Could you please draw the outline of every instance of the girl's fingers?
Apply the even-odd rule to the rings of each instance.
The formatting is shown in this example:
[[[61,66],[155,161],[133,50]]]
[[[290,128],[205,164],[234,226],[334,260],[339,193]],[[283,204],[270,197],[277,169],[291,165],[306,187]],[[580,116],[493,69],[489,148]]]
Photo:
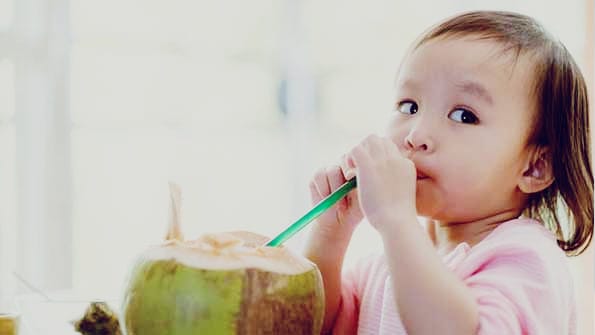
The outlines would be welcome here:
[[[347,208],[356,209],[359,211],[359,198],[357,190],[352,190],[352,191],[348,193],[346,197],[344,199],[345,205]]]
[[[318,190],[318,189],[314,180],[312,180],[309,184],[309,186],[311,197],[313,203],[318,203],[323,198]]]
[[[330,194],[331,190],[330,191],[330,186],[326,172],[326,168],[325,170],[324,168],[319,170],[316,174],[314,178],[314,182],[317,189],[321,197],[323,198]]]
[[[343,156],[341,160],[341,170],[346,180],[348,180],[356,176],[355,168],[355,164],[351,156],[347,154],[348,155],[343,155]]]
[[[383,142],[385,150],[387,157],[398,158],[402,157],[402,156],[398,148],[394,142],[389,139],[385,139]]]
[[[361,146],[373,157],[375,157],[381,159],[386,154],[383,142],[383,139],[377,135],[370,135],[363,141]]]
[[[327,175],[331,191],[334,191],[339,188],[342,184],[346,182],[346,180],[344,176],[340,166],[335,165],[327,168]],[[338,202],[340,208],[345,208],[347,204],[346,199],[344,198]]]
[[[366,169],[369,164],[370,158],[371,156],[367,147],[363,145],[358,145],[351,151],[350,155],[352,158],[354,165],[358,167],[358,169]]]

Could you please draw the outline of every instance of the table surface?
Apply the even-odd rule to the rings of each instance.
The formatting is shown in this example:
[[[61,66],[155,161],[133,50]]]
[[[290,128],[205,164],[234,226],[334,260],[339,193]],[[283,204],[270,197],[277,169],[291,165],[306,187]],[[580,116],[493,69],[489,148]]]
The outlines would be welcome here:
[[[85,311],[92,301],[98,301],[98,299],[89,299],[89,297],[70,291],[48,293],[51,298],[50,302],[42,296],[29,294],[16,297],[14,304],[14,312],[20,315],[20,330],[19,335],[39,335],[43,334],[80,335],[73,327],[72,322],[79,319],[83,316]],[[118,311],[119,303],[115,299],[105,299],[111,309]]]

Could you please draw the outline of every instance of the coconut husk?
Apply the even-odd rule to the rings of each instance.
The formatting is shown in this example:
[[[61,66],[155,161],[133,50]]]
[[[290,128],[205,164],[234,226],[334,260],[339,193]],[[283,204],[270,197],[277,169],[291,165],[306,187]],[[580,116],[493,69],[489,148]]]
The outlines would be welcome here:
[[[76,331],[84,335],[122,335],[118,318],[115,312],[111,310],[109,306],[104,302],[92,302],[88,307],[84,315],[80,320],[73,322],[74,327]]]

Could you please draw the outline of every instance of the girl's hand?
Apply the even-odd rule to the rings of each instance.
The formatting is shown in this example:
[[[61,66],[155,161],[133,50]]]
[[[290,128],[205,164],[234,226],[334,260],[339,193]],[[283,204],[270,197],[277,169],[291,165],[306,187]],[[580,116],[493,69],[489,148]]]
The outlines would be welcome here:
[[[363,219],[363,215],[360,209],[358,199],[358,195],[356,191],[351,191],[345,197],[341,199],[333,206],[320,216],[317,220],[319,228],[331,234],[337,229],[349,230],[353,230],[359,222]],[[320,170],[316,173],[309,186],[313,205],[317,204],[324,198],[337,189],[349,179],[353,177],[354,173],[349,167],[346,156],[344,156],[340,165],[331,166]]]
[[[322,334],[330,333],[341,305],[342,279],[342,270],[344,257],[356,226],[362,220],[363,215],[360,209],[356,190],[352,190],[318,218],[310,233],[310,237],[307,241],[304,254],[308,259],[317,265],[323,278],[325,298],[325,310]],[[312,202],[316,204],[346,182],[346,175],[349,170],[345,155],[340,164],[323,169],[316,173],[309,186],[311,193]]]
[[[396,218],[404,217],[408,218],[416,218],[416,171],[414,163],[410,160],[402,156],[397,147],[391,140],[375,135],[371,135],[351,150],[348,156],[350,163],[355,167],[358,181],[358,193],[361,210],[371,224],[380,232],[385,231]]]

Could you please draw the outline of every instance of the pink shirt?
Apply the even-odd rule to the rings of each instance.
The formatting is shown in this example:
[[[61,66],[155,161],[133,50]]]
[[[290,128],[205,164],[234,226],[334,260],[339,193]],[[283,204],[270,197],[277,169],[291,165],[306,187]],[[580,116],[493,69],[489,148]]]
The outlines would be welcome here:
[[[522,334],[549,335],[574,335],[576,331],[576,321],[575,300],[571,277],[565,254],[557,245],[555,237],[538,222],[527,218],[512,220],[501,224],[479,243],[472,248],[466,243],[461,243],[450,253],[442,258],[444,263],[469,287],[477,302],[479,313],[479,326],[477,334],[511,335]],[[395,304],[389,271],[384,256],[365,258],[343,276],[342,303],[333,329],[334,334],[375,334],[398,335],[407,334],[402,324]]]

